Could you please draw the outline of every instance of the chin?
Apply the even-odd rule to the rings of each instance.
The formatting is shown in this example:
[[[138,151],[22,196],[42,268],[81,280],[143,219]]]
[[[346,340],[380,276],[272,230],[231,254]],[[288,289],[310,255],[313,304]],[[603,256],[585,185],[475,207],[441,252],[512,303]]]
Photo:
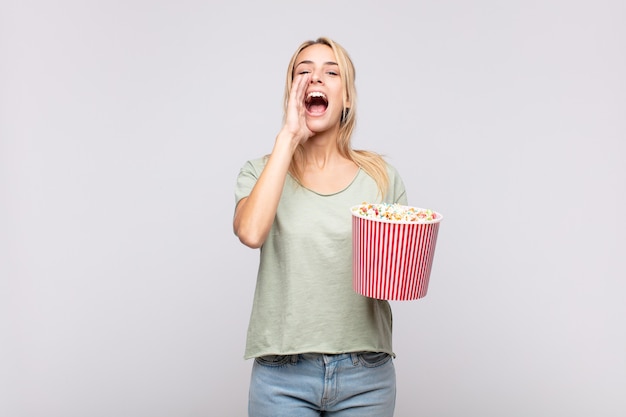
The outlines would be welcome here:
[[[322,133],[331,130],[335,128],[339,128],[339,121],[333,122],[326,120],[315,120],[307,122],[307,127],[315,134]]]

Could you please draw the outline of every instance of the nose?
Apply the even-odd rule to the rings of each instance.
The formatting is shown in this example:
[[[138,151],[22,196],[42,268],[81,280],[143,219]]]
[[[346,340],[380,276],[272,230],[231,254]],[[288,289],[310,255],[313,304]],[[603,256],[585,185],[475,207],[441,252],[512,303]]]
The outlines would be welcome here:
[[[318,83],[322,83],[321,77],[320,77],[319,73],[315,72],[312,75],[310,80],[311,84]]]

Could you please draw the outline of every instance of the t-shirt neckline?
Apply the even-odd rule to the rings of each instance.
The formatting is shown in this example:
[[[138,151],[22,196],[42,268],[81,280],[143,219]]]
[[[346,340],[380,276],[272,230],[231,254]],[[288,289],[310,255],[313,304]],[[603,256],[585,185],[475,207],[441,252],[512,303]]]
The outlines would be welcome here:
[[[352,179],[344,188],[332,193],[322,193],[314,190],[305,186],[294,178],[290,173],[289,175],[292,180],[296,182],[300,186],[304,189],[312,193],[322,197],[331,197],[342,193],[349,189],[355,182],[357,178],[358,178],[362,171],[361,167],[359,167],[356,173]]]

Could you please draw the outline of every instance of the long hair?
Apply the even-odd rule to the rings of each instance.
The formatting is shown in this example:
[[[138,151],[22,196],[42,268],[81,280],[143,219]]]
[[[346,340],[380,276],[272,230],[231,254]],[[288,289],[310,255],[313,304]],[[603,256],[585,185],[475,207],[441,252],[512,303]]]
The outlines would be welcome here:
[[[320,38],[303,42],[297,49],[290,60],[286,77],[284,100],[284,117],[286,117],[290,92],[292,87],[297,56],[301,51],[310,46],[318,44],[326,45],[332,49],[339,68],[340,77],[343,87],[343,108],[337,143],[338,149],[341,155],[352,161],[374,179],[382,199],[385,196],[389,183],[386,164],[383,158],[379,154],[369,151],[352,149],[351,140],[356,124],[356,102],[355,69],[353,63],[346,50],[338,43],[326,37]],[[289,172],[299,183],[302,178],[302,172],[305,159],[305,151],[303,146],[299,145],[295,152],[290,165]]]

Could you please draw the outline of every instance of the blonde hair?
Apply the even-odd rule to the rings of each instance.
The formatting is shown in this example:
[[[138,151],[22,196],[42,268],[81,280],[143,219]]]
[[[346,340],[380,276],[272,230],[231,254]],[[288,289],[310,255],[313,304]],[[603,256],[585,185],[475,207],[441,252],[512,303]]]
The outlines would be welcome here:
[[[318,44],[325,45],[331,48],[336,58],[343,87],[343,109],[337,144],[340,154],[353,162],[373,178],[377,185],[381,198],[385,196],[389,183],[386,163],[381,155],[374,152],[362,150],[356,150],[352,148],[351,139],[356,123],[356,102],[355,69],[353,63],[346,50],[336,42],[326,37],[320,38],[303,42],[297,49],[290,60],[287,73],[284,100],[284,113],[286,117],[288,103],[293,80],[297,56],[303,50],[310,46]],[[303,146],[299,145],[295,152],[290,165],[289,172],[300,183],[302,178],[302,169],[305,158],[305,151]]]

